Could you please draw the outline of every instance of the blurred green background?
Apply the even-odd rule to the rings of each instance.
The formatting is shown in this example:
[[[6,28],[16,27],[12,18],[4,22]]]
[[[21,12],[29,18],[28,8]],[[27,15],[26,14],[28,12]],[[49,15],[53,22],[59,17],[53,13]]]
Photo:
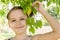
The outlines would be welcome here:
[[[8,38],[13,37],[15,36],[14,32],[10,30],[8,25],[8,21],[6,17],[7,14],[11,8],[15,6],[19,6],[23,7],[25,13],[27,13],[27,10],[32,9],[29,11],[33,11],[35,14],[36,15],[37,15],[38,17],[37,12],[36,10],[32,8],[32,3],[37,0],[4,0],[0,0],[0,40],[3,40]],[[38,0],[38,1],[42,2],[43,5],[46,11],[53,16],[56,20],[60,22],[60,2],[59,4],[60,0]],[[40,15],[41,18],[39,22],[41,23],[37,23],[40,27],[39,27],[35,25],[34,26],[36,27],[31,26],[33,27],[30,27],[28,31],[30,32],[30,35],[34,35],[36,30],[34,29],[42,28],[44,26],[49,26],[48,22],[46,20],[43,16]],[[31,22],[35,20],[36,19],[31,18],[31,17],[29,18],[34,20],[31,20]],[[28,19],[28,23],[29,25],[29,21]],[[30,23],[29,27],[31,25]],[[37,18],[37,17],[36,16],[36,18]],[[37,22],[38,22],[38,21],[37,20]],[[39,25],[39,24],[40,24],[41,25]],[[12,37],[12,35],[13,35],[13,36]]]

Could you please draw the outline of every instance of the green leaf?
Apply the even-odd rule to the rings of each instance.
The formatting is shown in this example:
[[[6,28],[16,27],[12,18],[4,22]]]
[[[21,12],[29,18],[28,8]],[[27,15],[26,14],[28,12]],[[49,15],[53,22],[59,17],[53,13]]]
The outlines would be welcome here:
[[[34,23],[34,19],[35,18],[31,17],[31,22],[33,26]]]
[[[1,11],[0,9],[0,17],[5,16],[5,12],[3,8]]]
[[[56,0],[53,0],[53,3],[56,3]]]
[[[33,25],[34,23],[34,18],[32,17],[30,17],[26,20],[28,25]]]
[[[32,26],[31,28],[30,26],[29,31],[34,34],[35,32],[35,30]]]
[[[37,0],[41,2],[44,0]]]
[[[47,0],[47,6],[49,6],[53,1],[54,0]]]
[[[60,0],[58,1],[59,7],[60,5]]]
[[[49,6],[51,3],[52,2],[47,2],[47,6]]]
[[[29,17],[26,21],[28,25],[31,25],[30,20],[30,19]]]
[[[59,4],[59,0],[56,0],[56,4]]]
[[[9,0],[8,1],[6,0],[2,0],[0,1],[7,5],[9,2]]]
[[[55,12],[54,10],[55,14],[59,14],[59,7],[55,7]]]
[[[33,8],[31,8],[35,15],[37,12],[37,10],[32,7]]]
[[[35,0],[31,0],[32,3],[36,1]]]
[[[1,0],[1,2],[5,3],[5,0]]]
[[[33,26],[37,29],[38,29],[38,27],[35,22]]]
[[[42,26],[42,21],[38,20],[37,19],[36,24],[40,29]]]

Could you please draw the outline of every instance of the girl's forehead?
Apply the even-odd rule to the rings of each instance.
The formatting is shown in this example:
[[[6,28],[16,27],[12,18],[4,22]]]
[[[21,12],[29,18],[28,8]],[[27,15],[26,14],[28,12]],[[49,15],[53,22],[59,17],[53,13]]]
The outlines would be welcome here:
[[[22,10],[19,9],[11,11],[12,12],[10,14],[14,15],[12,14],[19,14],[17,13],[21,14],[24,14]]]
[[[24,17],[25,16],[22,10],[13,10],[10,14],[9,16],[12,17]]]

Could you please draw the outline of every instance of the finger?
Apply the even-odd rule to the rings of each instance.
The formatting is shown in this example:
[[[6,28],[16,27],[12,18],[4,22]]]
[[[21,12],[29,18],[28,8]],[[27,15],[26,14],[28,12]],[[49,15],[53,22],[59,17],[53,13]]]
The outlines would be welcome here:
[[[42,3],[38,1],[34,1],[36,2],[32,3],[33,8],[35,5],[36,4],[41,5]]]
[[[36,3],[40,5],[42,3],[38,1],[36,1],[32,4],[36,4]]]

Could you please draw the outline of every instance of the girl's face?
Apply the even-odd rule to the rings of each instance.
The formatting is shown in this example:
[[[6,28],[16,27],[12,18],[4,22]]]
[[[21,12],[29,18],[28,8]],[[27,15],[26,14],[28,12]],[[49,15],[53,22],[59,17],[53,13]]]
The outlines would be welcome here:
[[[13,10],[9,15],[9,20],[8,21],[9,25],[13,30],[14,31],[16,32],[14,33],[22,33],[26,32],[26,25],[27,27],[26,22],[26,18],[27,18],[24,14],[22,10],[18,9],[17,10]]]

